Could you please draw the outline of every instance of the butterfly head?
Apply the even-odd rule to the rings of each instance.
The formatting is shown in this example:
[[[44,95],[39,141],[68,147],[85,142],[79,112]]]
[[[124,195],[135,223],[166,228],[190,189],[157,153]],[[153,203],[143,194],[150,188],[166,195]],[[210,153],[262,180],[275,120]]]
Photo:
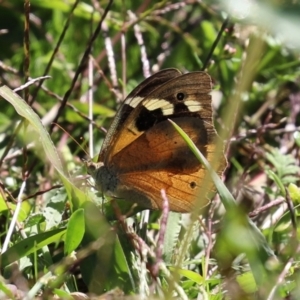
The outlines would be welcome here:
[[[102,193],[114,194],[115,191],[118,185],[118,180],[113,168],[108,169],[102,162],[95,163],[91,161],[87,162],[86,161],[87,173],[92,176],[96,184],[97,191],[98,190],[104,192]]]

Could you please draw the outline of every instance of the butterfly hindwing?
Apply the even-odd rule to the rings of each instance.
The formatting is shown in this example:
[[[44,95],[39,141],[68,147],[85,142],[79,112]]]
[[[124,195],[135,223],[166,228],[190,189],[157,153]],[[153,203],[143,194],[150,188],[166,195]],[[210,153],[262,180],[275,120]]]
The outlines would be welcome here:
[[[171,211],[189,211],[194,204],[196,198],[202,187],[212,183],[204,181],[205,171],[202,166],[169,121],[165,120],[155,125],[149,129],[137,139],[121,151],[116,154],[113,159],[113,163],[118,166],[118,172],[119,184],[118,188],[115,192],[120,197],[125,198],[130,189],[132,198],[136,195],[135,200],[146,198],[151,200],[151,208],[162,208],[161,189],[166,190]],[[215,154],[215,147],[212,141],[208,143],[210,139],[207,134],[201,118],[178,117],[174,120],[187,134],[209,161],[212,161]]]

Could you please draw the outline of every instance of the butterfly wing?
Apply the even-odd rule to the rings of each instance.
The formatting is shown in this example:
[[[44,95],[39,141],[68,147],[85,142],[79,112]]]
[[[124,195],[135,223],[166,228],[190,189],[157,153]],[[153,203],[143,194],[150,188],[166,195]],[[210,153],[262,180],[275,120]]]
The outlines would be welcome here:
[[[209,183],[204,181],[205,171],[188,147],[167,119],[173,119],[191,138],[208,160],[212,161],[216,151],[214,141],[216,133],[212,123],[211,92],[211,80],[208,74],[204,72],[193,72],[176,77],[154,90],[138,104],[124,122],[120,131],[119,137],[111,147],[107,164],[107,168],[112,170],[117,179],[112,192],[119,197],[136,202],[141,202],[145,206],[151,208],[162,208],[160,189],[165,189],[170,202],[170,210],[183,212],[190,211],[202,186]]]
[[[119,109],[108,131],[102,146],[99,156],[98,161],[106,162],[108,159],[107,153],[111,153],[111,149],[120,138],[120,136],[122,133],[122,127],[124,123],[129,117],[133,111],[136,106],[138,106],[141,101],[155,89],[159,86],[163,84],[173,78],[180,76],[181,74],[178,70],[173,68],[168,68],[170,69],[165,69],[151,76],[146,79],[133,90],[126,98]],[[130,144],[130,139],[126,141]]]
[[[205,181],[205,171],[199,162],[181,137],[174,128],[171,123],[166,120],[159,123],[148,130],[132,143],[114,156],[113,160],[113,164],[118,167],[118,177],[119,183],[117,188],[114,193],[121,198],[127,199],[135,202],[139,202],[145,206],[152,208],[162,208],[161,189],[165,189],[169,200],[170,210],[175,211],[187,212],[191,210],[193,206],[197,196],[202,187],[212,183],[209,181]],[[209,161],[213,160],[216,151],[214,143],[206,144],[209,139],[208,135],[204,133],[201,135],[198,134],[204,129],[202,120],[197,118],[179,117],[174,120],[189,136]]]

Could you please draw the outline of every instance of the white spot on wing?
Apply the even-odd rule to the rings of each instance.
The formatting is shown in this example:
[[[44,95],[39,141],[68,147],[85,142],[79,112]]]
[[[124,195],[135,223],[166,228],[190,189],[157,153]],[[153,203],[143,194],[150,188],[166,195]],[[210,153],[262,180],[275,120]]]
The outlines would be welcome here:
[[[144,103],[144,105],[148,110],[153,111],[157,109],[161,109],[164,116],[165,115],[172,115],[174,112],[174,105],[168,101],[163,99],[149,99],[148,101]]]
[[[171,103],[168,107],[164,107],[162,111],[163,113],[163,115],[168,116],[174,114],[174,107]]]
[[[197,112],[201,111],[202,108],[199,102],[198,101],[190,100],[186,100],[188,101],[184,101],[184,103],[187,107],[190,112]]]
[[[125,100],[125,104],[127,104],[133,108],[137,107],[138,105],[144,98],[140,97],[136,97],[132,98],[129,98]]]

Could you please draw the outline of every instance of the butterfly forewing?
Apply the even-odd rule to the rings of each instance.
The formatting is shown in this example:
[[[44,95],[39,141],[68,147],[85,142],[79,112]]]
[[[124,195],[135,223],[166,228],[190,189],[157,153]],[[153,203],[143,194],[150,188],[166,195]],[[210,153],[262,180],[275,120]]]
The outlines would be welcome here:
[[[172,119],[183,116],[202,118],[205,126],[212,127],[211,97],[209,93],[211,90],[211,80],[208,74],[204,72],[192,72],[176,77],[161,85],[155,89],[136,106],[123,124],[119,134],[123,138],[117,138],[111,145],[108,162],[112,159],[114,155],[130,144],[151,127],[160,122],[168,119]],[[181,100],[176,99],[181,96],[185,97]]]
[[[107,162],[107,152],[111,153],[111,148],[116,142],[120,137],[122,130],[123,125],[138,104],[157,87],[174,78],[182,74],[176,69],[171,68],[169,69],[165,69],[151,76],[146,79],[135,88],[126,98],[123,102],[116,115],[108,131],[105,139],[102,146],[99,156],[98,161]]]

